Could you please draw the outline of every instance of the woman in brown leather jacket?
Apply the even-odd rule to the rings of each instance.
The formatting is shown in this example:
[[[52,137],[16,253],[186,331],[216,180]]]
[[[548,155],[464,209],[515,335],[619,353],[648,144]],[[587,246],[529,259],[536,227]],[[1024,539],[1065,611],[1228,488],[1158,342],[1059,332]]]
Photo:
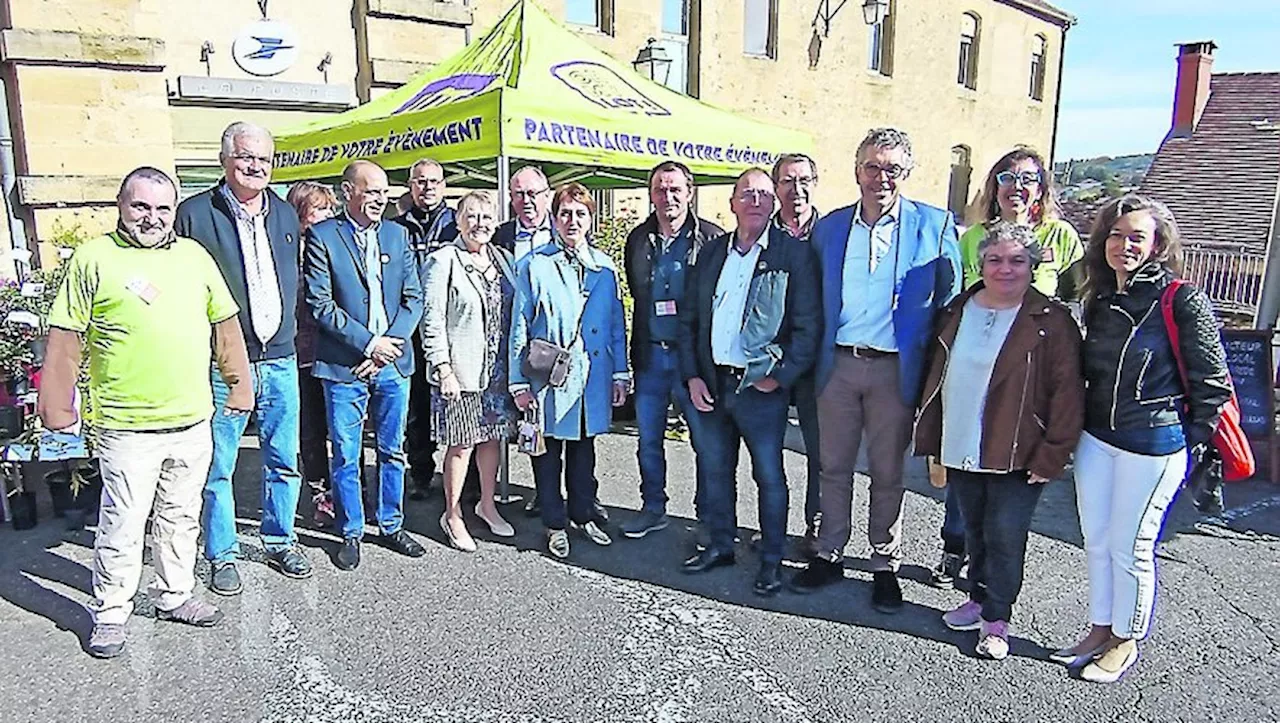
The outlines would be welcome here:
[[[915,430],[915,452],[945,466],[948,483],[954,486],[966,528],[966,545],[970,553],[970,599],[942,616],[945,624],[953,630],[979,630],[975,654],[999,660],[1007,656],[1010,610],[1021,588],[1026,544],[1032,516],[1045,482],[1061,474],[1079,438],[1084,418],[1084,385],[1080,370],[1081,335],[1068,310],[1030,286],[1041,252],[1030,227],[1003,222],[990,226],[977,251],[983,280],[951,302],[940,314],[924,395]]]

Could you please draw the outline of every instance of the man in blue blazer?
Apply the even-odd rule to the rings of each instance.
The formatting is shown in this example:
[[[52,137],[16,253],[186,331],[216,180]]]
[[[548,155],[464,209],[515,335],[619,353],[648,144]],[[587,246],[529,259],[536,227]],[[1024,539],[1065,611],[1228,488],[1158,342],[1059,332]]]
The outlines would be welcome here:
[[[792,579],[792,588],[800,593],[813,590],[843,578],[843,551],[850,538],[852,481],[862,436],[866,431],[871,482],[868,529],[873,575],[872,606],[885,614],[901,611],[902,599],[897,573],[901,560],[901,519],[904,494],[903,465],[925,370],[925,356],[935,314],[961,290],[961,269],[955,224],[950,212],[901,197],[900,186],[914,166],[910,140],[904,132],[890,128],[873,129],[861,143],[856,156],[856,176],[862,195],[856,204],[836,210],[819,221],[812,236],[820,254],[825,321],[816,374],[820,436],[821,478],[821,526],[810,565]]]
[[[377,522],[384,546],[410,557],[422,556],[426,550],[403,530],[403,505],[406,458],[404,446],[410,379],[414,371],[414,355],[404,347],[418,325],[424,304],[417,265],[404,226],[380,220],[388,202],[389,187],[386,173],[374,163],[356,160],[345,169],[342,182],[345,205],[344,214],[312,226],[307,235],[305,263],[306,301],[319,327],[313,375],[323,381],[334,455],[332,475],[338,522],[344,540],[336,560],[338,568],[351,571],[359,565],[364,523],[361,484],[361,448],[367,409],[374,420],[379,472]]]
[[[301,483],[299,464],[299,383],[295,348],[297,291],[300,255],[299,221],[293,207],[269,189],[274,141],[267,129],[240,121],[224,129],[219,156],[225,179],[211,189],[187,199],[177,207],[175,232],[198,241],[214,258],[240,310],[239,319],[251,363],[262,464],[261,497],[263,504],[260,532],[269,565],[291,579],[311,577],[312,565],[298,548],[294,525]],[[230,392],[215,368],[211,377],[218,412],[212,417],[213,455],[203,496],[204,554],[211,564],[210,589],[220,595],[237,595],[243,587],[234,562],[239,555],[232,478],[248,416],[221,413]]]
[[[781,563],[786,532],[788,495],[782,455],[792,386],[811,368],[821,333],[821,311],[818,280],[812,248],[771,223],[776,201],[772,179],[763,169],[753,168],[739,176],[729,203],[738,223],[736,230],[707,243],[687,277],[683,306],[677,312],[682,331],[678,347],[682,377],[700,418],[699,467],[705,472],[701,520],[710,529],[706,549],[684,563],[683,572],[700,573],[734,563],[734,532],[737,462],[741,443],[745,441],[758,490],[762,561],[753,586],[756,595],[773,596],[782,588]]]

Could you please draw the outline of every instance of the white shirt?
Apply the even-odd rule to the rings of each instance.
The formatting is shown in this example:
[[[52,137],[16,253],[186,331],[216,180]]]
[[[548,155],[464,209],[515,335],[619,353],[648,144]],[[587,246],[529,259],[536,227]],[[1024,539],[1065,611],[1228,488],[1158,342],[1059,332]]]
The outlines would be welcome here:
[[[519,218],[515,219],[515,234],[513,256],[513,262],[518,261],[532,251],[552,241],[551,235],[549,213],[541,225],[534,229],[529,229],[523,226]]]
[[[989,309],[971,297],[964,306],[959,326],[947,364],[941,394],[943,417],[940,461],[945,467],[976,472],[994,472],[981,467],[982,430],[986,399],[996,361],[1020,308]]]
[[[254,333],[265,347],[279,330],[282,323],[283,313],[279,283],[276,273],[273,255],[265,223],[270,205],[266,197],[262,197],[262,209],[257,213],[250,213],[225,184],[221,187],[225,198],[230,205],[234,215],[243,262],[250,315]]]
[[[730,237],[725,261],[718,279],[712,303],[711,343],[713,363],[719,365],[747,368],[747,358],[743,348],[741,336],[750,286],[760,254],[768,245],[768,225],[762,231],[758,239],[745,254],[738,250],[736,233]]]

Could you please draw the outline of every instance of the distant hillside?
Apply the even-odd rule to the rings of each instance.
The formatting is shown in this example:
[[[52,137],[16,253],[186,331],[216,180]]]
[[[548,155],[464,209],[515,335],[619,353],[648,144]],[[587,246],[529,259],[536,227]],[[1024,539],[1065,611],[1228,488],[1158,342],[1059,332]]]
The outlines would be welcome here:
[[[1103,195],[1115,196],[1126,190],[1140,185],[1154,158],[1154,153],[1114,157],[1101,157],[1086,159],[1075,159],[1055,164],[1054,173],[1064,198],[1084,198]]]

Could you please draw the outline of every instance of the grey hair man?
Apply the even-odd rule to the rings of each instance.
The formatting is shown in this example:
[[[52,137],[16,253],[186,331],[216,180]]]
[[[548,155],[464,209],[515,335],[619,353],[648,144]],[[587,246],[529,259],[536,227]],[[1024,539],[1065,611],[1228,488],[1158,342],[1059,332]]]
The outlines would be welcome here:
[[[421,158],[410,167],[408,182],[412,204],[408,210],[392,220],[406,229],[418,268],[420,280],[425,290],[427,258],[435,250],[457,241],[459,233],[454,212],[445,201],[447,185],[444,167],[432,158]],[[424,373],[415,373],[411,378],[405,445],[408,457],[410,494],[412,499],[421,500],[426,498],[436,472],[435,452],[436,446],[431,427],[431,387]],[[415,330],[411,343],[416,369],[425,369],[425,361],[420,330]]]
[[[250,122],[231,123],[222,134],[220,156],[225,178],[213,188],[189,198],[178,206],[176,226],[179,234],[195,239],[207,249],[218,265],[240,309],[239,317],[253,369],[258,406],[258,438],[263,457],[261,484],[263,511],[260,533],[270,566],[289,578],[302,579],[312,575],[312,566],[299,547],[294,523],[301,487],[299,460],[299,394],[296,346],[300,264],[299,220],[293,207],[269,188],[273,164],[274,142],[269,131]],[[239,443],[248,421],[245,417],[217,414],[213,421],[214,454],[204,495],[204,553],[212,567],[210,589],[221,595],[237,595],[243,588],[235,563],[239,555],[232,479],[238,459]],[[215,399],[221,404],[227,390],[214,374]]]
[[[119,217],[116,232],[86,242],[74,252],[50,313],[50,333],[38,403],[40,417],[48,429],[77,431],[81,423],[74,399],[83,346],[87,343],[90,366],[89,392],[93,406],[104,489],[99,524],[95,537],[91,610],[95,624],[86,649],[96,657],[114,657],[124,650],[127,625],[143,569],[143,549],[148,518],[154,510],[152,537],[157,618],[208,627],[222,619],[219,609],[193,596],[201,495],[213,451],[210,418],[216,412],[209,374],[212,359],[225,392],[217,414],[245,418],[254,405],[250,372],[235,302],[216,264],[198,243],[172,233],[177,193],[174,182],[161,171],[143,166],[125,177],[117,198]]]
[[[902,558],[903,465],[925,370],[925,353],[936,313],[960,290],[961,278],[956,226],[950,212],[902,197],[901,188],[915,165],[909,136],[896,128],[874,128],[859,145],[854,168],[861,199],[820,219],[812,235],[819,250],[825,320],[815,379],[820,432],[821,524],[812,563],[791,580],[793,590],[807,592],[843,579],[843,551],[851,535],[852,476],[865,430],[871,479],[868,529],[873,575],[872,608],[884,613],[897,613],[903,606],[897,574]]]

